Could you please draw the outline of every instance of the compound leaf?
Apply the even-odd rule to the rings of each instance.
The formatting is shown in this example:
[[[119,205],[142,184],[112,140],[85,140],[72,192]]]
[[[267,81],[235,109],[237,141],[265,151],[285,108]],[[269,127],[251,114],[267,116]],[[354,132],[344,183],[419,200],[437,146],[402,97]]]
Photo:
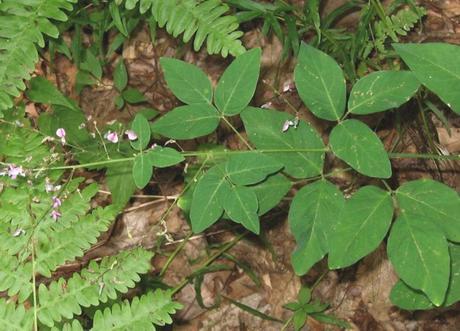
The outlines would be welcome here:
[[[248,187],[235,186],[227,191],[228,193],[223,200],[223,207],[229,218],[238,223],[240,223],[246,228],[256,234],[259,234],[260,230],[259,218],[257,213],[258,209],[258,202],[256,194]]]
[[[460,114],[460,93],[458,93],[458,87],[460,84],[460,63],[458,60],[460,57],[460,47],[458,46],[445,43],[427,43],[423,44],[394,44],[393,46],[397,52],[422,84],[439,96],[454,112]]]
[[[148,157],[142,153],[135,157],[132,170],[132,173],[135,185],[140,189],[144,188],[149,182],[153,174],[153,169]]]
[[[344,204],[344,199],[342,194],[334,185],[327,181],[322,180],[306,186],[299,190],[292,201],[289,213],[289,223],[291,231],[297,242],[298,246],[296,250],[292,255],[292,262],[295,272],[299,275],[306,274],[314,264],[323,258],[328,252],[328,243],[327,234],[339,214],[340,214]]]
[[[333,58],[315,48],[302,42],[300,49],[297,65],[295,69],[295,81],[298,92],[302,100],[312,113],[318,117],[327,120],[339,120],[345,111],[346,91],[345,79],[342,70]]]
[[[260,63],[261,49],[257,48],[246,52],[236,58],[227,68],[220,79],[215,92],[215,103],[217,107],[224,115],[229,116],[238,114],[248,105],[254,94],[259,76],[260,68]]]
[[[223,170],[219,165],[217,165],[207,171],[200,179],[194,191],[191,205],[190,216],[193,232],[198,233],[203,231],[216,222],[222,215],[224,210],[220,202],[219,198],[221,191],[225,189],[227,184]]]
[[[169,112],[153,123],[151,127],[153,133],[157,133],[172,139],[191,139],[210,134],[216,129],[219,123],[220,117],[216,109],[212,106],[205,104],[201,104],[199,105],[190,105],[178,107]]]
[[[249,152],[231,156],[226,164],[226,173],[229,179],[236,185],[248,185],[260,182],[270,175],[280,170],[284,166],[273,157],[257,152]]]
[[[150,125],[148,121],[143,114],[137,114],[136,115],[131,125],[131,129],[135,132],[137,136],[137,140],[130,141],[131,145],[134,149],[140,150],[140,151],[145,149],[150,141],[151,134]]]
[[[411,98],[419,88],[420,84],[416,77],[410,71],[378,71],[370,74],[362,78],[353,86],[348,103],[348,111],[355,114],[369,114],[384,111],[392,108],[396,108],[400,106]]]
[[[422,218],[431,222],[442,230],[447,239],[456,242],[460,242],[460,199],[458,193],[449,187],[439,182],[426,179],[422,179],[405,183],[396,190],[396,197],[402,214],[404,214],[413,219]]]
[[[359,189],[350,199],[345,202],[345,206],[341,213],[337,216],[329,236],[329,255],[328,262],[331,269],[343,268],[351,265],[377,248],[386,235],[391,224],[393,213],[393,207],[392,200],[388,192],[382,190],[374,186],[366,186]]]
[[[329,142],[331,149],[335,155],[346,162],[354,169],[360,173],[370,177],[385,178],[390,178],[392,173],[391,164],[388,155],[384,148],[383,144],[376,134],[366,125],[362,122],[357,120],[351,119],[343,122],[334,127],[330,135]]]
[[[259,206],[258,214],[262,215],[266,213],[278,204],[281,200],[288,192],[292,186],[291,182],[285,176],[281,174],[276,174],[270,176],[264,181],[249,187],[254,191],[256,195],[258,200]]]
[[[249,140],[259,149],[266,149],[272,151],[271,155],[283,163],[285,172],[291,176],[297,178],[306,178],[315,176],[321,174],[323,166],[325,150],[322,140],[309,124],[304,121],[299,121],[298,127],[291,127],[288,131],[283,132],[283,126],[286,121],[294,121],[294,118],[288,114],[279,111],[248,107],[241,115]]]
[[[181,153],[174,149],[169,147],[161,147],[157,146],[150,151],[144,156],[148,158],[148,161],[152,166],[160,168],[169,167],[177,164],[182,162],[185,158]]]
[[[189,104],[210,104],[212,100],[212,88],[211,83],[206,74],[199,68],[193,65],[183,61],[171,58],[161,58],[160,60],[161,66],[164,72],[166,82],[176,97],[183,102]]]
[[[407,214],[402,213],[398,218],[392,227],[388,242],[387,250],[389,258],[401,279],[412,288],[423,291],[434,305],[440,306],[444,301],[449,281],[450,271],[450,260],[447,241],[444,235],[438,227],[428,220],[424,218],[414,218]]]

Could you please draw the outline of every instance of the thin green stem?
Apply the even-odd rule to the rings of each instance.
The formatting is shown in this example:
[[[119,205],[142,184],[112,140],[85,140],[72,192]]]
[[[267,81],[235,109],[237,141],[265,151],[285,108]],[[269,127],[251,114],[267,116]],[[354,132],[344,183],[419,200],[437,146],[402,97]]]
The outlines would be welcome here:
[[[246,147],[248,147],[249,150],[253,150],[252,146],[249,143],[241,134],[227,119],[225,116],[222,116],[222,120],[227,124],[238,137],[240,140],[240,141],[244,143]]]
[[[115,163],[119,163],[133,161],[135,157],[126,157],[128,158],[113,159],[82,164],[43,168],[38,168],[32,169],[33,172],[37,172],[47,170],[63,170],[85,168],[98,166],[102,166]],[[388,153],[390,158],[399,159],[403,158],[424,159],[449,160],[460,161],[460,155],[446,155],[430,154],[408,153]],[[185,157],[189,157],[221,155],[249,153],[253,151],[243,150],[224,150],[222,151],[184,151],[180,153]],[[273,154],[280,153],[292,153],[315,152],[329,152],[329,149],[325,148],[304,148],[306,149],[299,148],[297,149],[258,149],[257,151],[261,153]],[[3,165],[8,165],[8,163],[0,162]]]
[[[192,236],[194,232],[190,232],[181,242],[176,248],[174,251],[168,258],[159,275],[159,277],[163,277],[170,265],[179,253],[184,247],[185,245]]]
[[[33,325],[34,331],[38,331],[38,304],[37,299],[36,278],[36,272],[35,267],[36,269],[35,254],[35,248],[34,235],[32,235],[31,245],[32,247],[31,253],[32,267],[32,283],[33,303],[34,323]]]
[[[218,258],[224,253],[230,249],[249,233],[246,231],[236,237],[232,240],[228,242],[220,249],[214,254],[205,261],[197,270],[199,270],[208,266]],[[185,287],[189,281],[188,277],[184,279],[173,289],[172,294],[173,295],[180,291],[183,287]]]
[[[447,155],[429,154],[409,153],[389,153],[389,157],[391,158],[398,159],[404,158],[423,159],[446,160],[449,160],[460,161],[460,155]]]

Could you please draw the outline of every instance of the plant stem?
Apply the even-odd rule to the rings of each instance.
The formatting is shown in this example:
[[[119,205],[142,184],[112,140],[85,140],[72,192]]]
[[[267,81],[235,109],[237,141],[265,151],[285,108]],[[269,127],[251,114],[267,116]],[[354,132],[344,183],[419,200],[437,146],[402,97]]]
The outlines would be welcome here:
[[[133,161],[135,157],[126,157],[128,158],[113,159],[82,164],[43,168],[32,169],[33,172],[36,172],[48,170],[63,170],[103,166],[109,164]],[[446,155],[430,154],[408,153],[388,153],[389,157],[395,159],[405,158],[422,159],[445,160],[449,160],[460,161],[460,155]],[[185,157],[192,157],[203,156],[222,155],[237,154],[250,153],[255,151],[241,150],[225,150],[223,151],[184,151],[180,153]],[[307,148],[301,148],[297,149],[262,149],[256,150],[257,152],[270,154],[283,153],[300,153],[327,152],[330,150],[326,148],[309,149]],[[8,163],[0,162],[3,165],[8,165]]]
[[[389,153],[389,157],[391,158],[398,159],[403,158],[424,159],[445,160],[459,160],[460,162],[460,155],[449,155],[429,154],[408,153]]]
[[[231,128],[233,132],[237,135],[241,142],[243,142],[248,149],[250,150],[254,149],[252,147],[249,143],[241,134],[227,119],[225,116],[222,116],[223,121]]]
[[[192,237],[193,233],[194,232],[190,232],[182,241],[176,248],[174,251],[168,258],[159,275],[159,277],[163,277],[170,265],[178,254],[183,248],[190,238]]]
[[[236,237],[232,240],[228,242],[219,250],[205,261],[195,272],[199,270],[208,266],[218,258],[225,252],[229,250],[231,248],[249,233],[246,231]],[[183,280],[173,289],[172,294],[173,295],[180,291],[182,288],[186,286],[189,281],[188,277]]]

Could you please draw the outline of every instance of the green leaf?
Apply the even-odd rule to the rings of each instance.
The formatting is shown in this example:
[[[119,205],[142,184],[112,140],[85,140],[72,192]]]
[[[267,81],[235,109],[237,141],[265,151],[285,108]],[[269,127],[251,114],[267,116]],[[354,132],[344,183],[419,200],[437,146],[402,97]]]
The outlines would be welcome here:
[[[328,120],[339,120],[345,111],[346,91],[345,79],[342,70],[332,57],[302,42],[300,49],[297,66],[294,73],[296,86],[301,99],[313,114],[320,118]]]
[[[127,29],[125,20],[122,16],[120,12],[119,8],[117,4],[113,2],[112,1],[109,5],[109,10],[114,24],[117,28],[125,37],[129,37],[129,33]]]
[[[356,114],[368,114],[385,111],[392,108],[397,108],[409,100],[416,92],[419,88],[420,84],[416,77],[410,71],[378,71],[370,74],[362,78],[353,86],[348,103],[348,112]]]
[[[350,329],[352,328],[349,323],[336,317],[335,316],[323,313],[314,313],[310,315],[313,319],[314,319],[324,324],[334,325],[344,329]]]
[[[298,301],[303,305],[307,304],[310,302],[311,298],[311,289],[307,287],[303,286],[300,290],[297,297]]]
[[[278,160],[283,163],[285,172],[291,176],[297,178],[306,178],[315,176],[322,173],[325,152],[322,140],[309,124],[304,121],[300,121],[297,128],[291,127],[286,133],[282,130],[284,123],[289,120],[294,121],[294,118],[288,114],[279,111],[248,107],[241,115],[249,140],[259,149],[264,149],[273,150],[270,154]]]
[[[402,58],[422,84],[439,96],[454,112],[460,114],[460,93],[458,93],[458,87],[460,84],[460,63],[458,60],[460,57],[460,47],[456,45],[452,45],[445,43],[427,43],[425,44],[392,44],[396,51]]]
[[[116,88],[119,92],[122,92],[126,87],[128,83],[128,74],[123,59],[120,59],[120,60],[116,66],[114,72],[114,77],[113,75],[114,80],[114,84]]]
[[[391,291],[390,295],[390,299],[392,303],[400,308],[407,310],[420,310],[431,309],[435,307],[422,291],[413,289],[403,282],[404,281],[399,280],[394,286]]]
[[[391,224],[393,213],[393,206],[391,197],[389,193],[374,186],[366,186],[359,189],[350,199],[345,202],[345,207],[337,217],[329,234],[329,255],[328,260],[329,268],[334,269],[343,268],[351,265],[377,248],[386,235]]]
[[[135,132],[137,136],[137,140],[130,141],[131,146],[135,149],[141,151],[145,149],[150,141],[151,135],[150,125],[147,119],[141,114],[136,114],[136,115],[131,125],[131,129]]]
[[[308,317],[307,313],[302,310],[299,310],[295,312],[293,316],[293,322],[294,330],[296,331],[300,331],[301,329],[304,325],[305,324]]]
[[[260,216],[266,213],[277,205],[278,205],[281,200],[289,191],[291,187],[291,183],[284,175],[280,174],[276,174],[270,176],[264,181],[250,187],[255,193],[257,197],[259,204],[259,209],[258,213]]]
[[[183,102],[189,104],[210,104],[212,100],[212,95],[213,95],[211,83],[206,74],[202,70],[195,66],[186,62],[171,58],[163,58],[160,59],[161,66],[164,72],[166,82],[168,86],[177,98]]]
[[[145,102],[147,101],[145,97],[138,89],[132,88],[126,88],[122,93],[122,95],[125,101],[131,104],[135,104]]]
[[[440,306],[444,301],[445,296],[449,281],[450,269],[450,260],[447,241],[443,234],[438,227],[424,218],[411,218],[410,215],[401,214],[393,225],[388,241],[387,251],[390,260],[401,279],[410,286],[416,289],[422,290],[436,306]]]
[[[133,178],[132,173],[133,162],[123,162],[114,165],[107,168],[106,177],[107,185],[111,193],[112,199],[112,203],[116,205],[125,206],[129,200],[136,189],[136,185]]]
[[[257,152],[248,152],[246,153],[232,155],[226,165],[226,173],[229,179],[236,185],[248,185],[257,183],[263,181],[268,176],[280,170],[284,166],[271,156],[270,156]]]
[[[314,264],[323,258],[328,252],[328,241],[327,236],[337,217],[341,214],[344,203],[344,199],[342,194],[336,186],[325,180],[321,180],[306,186],[297,192],[291,204],[288,218],[291,231],[295,238],[298,245],[297,249],[293,252],[291,260],[296,274],[301,275],[306,274]]]
[[[223,206],[225,211],[229,217],[231,219],[238,223],[240,223],[246,228],[256,234],[259,234],[260,230],[259,218],[257,213],[258,209],[258,203],[256,194],[250,188],[237,186],[228,190],[223,201]]]
[[[173,148],[165,147],[161,147],[157,146],[147,153],[145,157],[148,158],[148,161],[152,166],[160,168],[169,167],[180,163],[185,160],[184,156],[179,152]]]
[[[16,305],[14,301],[0,298],[0,322],[6,330],[17,331],[32,330],[34,322],[32,309],[25,309],[24,305]]]
[[[181,309],[182,305],[171,300],[173,299],[170,291],[165,291],[158,289],[153,292],[150,292],[140,297],[135,297],[130,303],[127,299],[121,303],[116,303],[109,309],[108,307],[103,310],[98,310],[95,314],[91,331],[134,330],[143,331],[156,330],[154,325],[163,326],[166,324],[172,324],[171,315],[175,314],[176,310]]]
[[[261,49],[257,48],[246,52],[236,58],[225,71],[220,79],[215,92],[215,103],[217,107],[224,115],[229,116],[239,114],[250,102],[255,92],[260,70],[260,65]]]
[[[445,236],[450,240],[456,242],[460,242],[460,199],[458,193],[449,187],[439,182],[426,179],[422,179],[414,181],[408,182],[399,187],[396,193],[396,197],[402,214],[404,214],[413,219],[422,218],[437,226],[443,231]]]
[[[145,155],[141,153],[135,157],[133,165],[132,172],[134,182],[139,189],[144,188],[149,182],[153,174],[153,170],[152,166],[149,161],[149,158]]]
[[[222,215],[224,210],[219,200],[220,192],[225,189],[225,185],[228,185],[224,175],[223,169],[219,165],[213,167],[202,176],[195,188],[192,200],[190,215],[193,233],[197,233],[202,232],[216,222]]]
[[[390,178],[392,173],[391,164],[388,155],[381,141],[375,133],[366,125],[360,121],[352,119],[343,122],[334,127],[330,135],[329,142],[331,149],[335,155],[346,162],[354,169],[360,173],[370,177],[385,178]]]
[[[410,287],[402,281],[399,281],[392,289],[390,296],[392,303],[403,309],[411,310],[430,309],[435,307],[433,305],[423,292],[414,289]],[[449,286],[447,292],[446,298],[442,306],[447,307],[459,301],[460,301],[460,245],[450,243],[449,246],[449,251],[451,259],[451,272]]]
[[[178,107],[169,112],[153,123],[151,127],[153,133],[157,133],[169,138],[176,139],[191,139],[210,134],[216,129],[219,123],[220,117],[217,111],[213,106],[203,104],[201,105],[190,105]]]
[[[42,77],[33,77],[30,82],[30,87],[27,91],[27,96],[31,101],[45,104],[54,105],[59,105],[75,110],[79,109],[66,97],[48,80]]]
[[[95,77],[99,80],[102,78],[102,74],[103,72],[102,67],[98,58],[94,55],[90,49],[86,49],[86,56],[85,61],[80,64],[80,68],[86,71]]]

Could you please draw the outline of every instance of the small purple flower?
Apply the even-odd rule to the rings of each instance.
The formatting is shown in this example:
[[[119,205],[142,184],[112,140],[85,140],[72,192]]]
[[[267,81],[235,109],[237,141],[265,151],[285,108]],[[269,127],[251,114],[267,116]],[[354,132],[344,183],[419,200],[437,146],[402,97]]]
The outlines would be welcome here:
[[[116,132],[108,131],[105,136],[105,138],[109,141],[113,143],[118,143],[119,137],[118,139],[118,134]]]
[[[8,176],[12,179],[14,180],[19,176],[25,177],[25,173],[22,167],[23,166],[15,166],[14,164],[10,164],[8,167]]]
[[[64,145],[66,142],[65,138],[66,136],[66,132],[64,128],[58,128],[56,131],[56,136],[60,138],[62,144]]]
[[[62,216],[60,212],[56,210],[52,210],[51,214],[49,215],[56,221]]]
[[[53,204],[53,208],[57,208],[61,206],[62,204],[62,202],[58,197],[54,196],[52,198]]]
[[[128,138],[130,141],[134,141],[134,140],[138,139],[138,137],[136,133],[132,130],[126,130],[125,133],[128,137]]]

